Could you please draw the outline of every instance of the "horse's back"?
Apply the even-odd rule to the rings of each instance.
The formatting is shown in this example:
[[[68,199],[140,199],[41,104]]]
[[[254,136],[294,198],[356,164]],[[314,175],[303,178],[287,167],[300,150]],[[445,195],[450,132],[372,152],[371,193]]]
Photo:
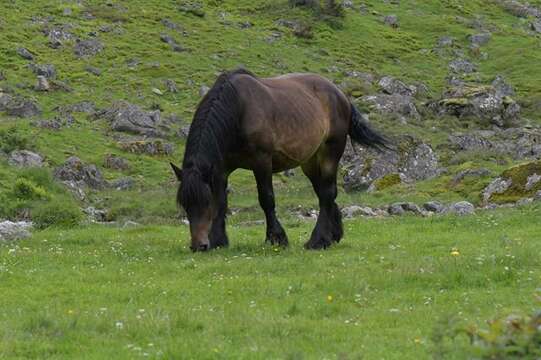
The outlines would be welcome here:
[[[331,137],[345,137],[349,123],[344,121],[344,117],[349,115],[349,103],[347,99],[337,87],[330,81],[318,75],[312,74],[289,74],[272,78],[257,78],[247,75],[236,76],[233,82],[239,94],[243,109],[243,118],[241,122],[241,126],[246,138],[250,140],[253,144],[275,154],[279,163],[284,163],[283,167],[295,166],[307,160]]]

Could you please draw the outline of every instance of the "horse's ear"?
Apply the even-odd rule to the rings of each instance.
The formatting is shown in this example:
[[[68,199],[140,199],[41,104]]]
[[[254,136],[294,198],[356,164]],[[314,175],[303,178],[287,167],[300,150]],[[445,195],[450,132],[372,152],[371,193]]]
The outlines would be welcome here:
[[[170,163],[171,166],[178,180],[178,181],[182,181],[182,170],[172,163]]]

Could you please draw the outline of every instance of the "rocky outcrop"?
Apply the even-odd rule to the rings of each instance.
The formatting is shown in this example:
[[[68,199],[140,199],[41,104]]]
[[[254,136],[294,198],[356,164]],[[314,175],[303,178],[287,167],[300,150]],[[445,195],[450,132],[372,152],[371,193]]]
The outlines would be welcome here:
[[[499,177],[494,180],[483,190],[482,195],[484,203],[513,203],[522,199],[527,198],[534,197],[537,192],[541,190],[541,161],[535,161],[512,167],[504,171]]]
[[[36,102],[20,96],[14,96],[0,92],[0,111],[4,111],[7,115],[22,118],[26,118],[36,116],[41,114],[41,110],[39,106]]]
[[[458,84],[447,91],[441,100],[430,104],[430,108],[434,110],[438,116],[448,115],[463,118],[473,117],[479,118],[501,127],[509,127],[519,122],[521,107],[512,97],[514,93],[512,88],[501,77],[497,77],[491,85]]]
[[[88,187],[94,189],[102,189],[108,186],[108,184],[104,179],[99,169],[94,164],[85,164],[78,158],[74,156],[68,158],[65,163],[54,171],[54,177],[59,180],[65,183],[71,183],[67,187],[74,188],[79,188]]]
[[[457,152],[466,151],[477,151],[488,152],[504,156],[508,156],[516,160],[533,159],[541,159],[541,129],[537,128],[510,128],[505,130],[483,130],[475,131],[465,134],[454,134],[449,136],[448,141],[449,148]]]
[[[28,222],[18,222],[4,221],[0,221],[0,244],[3,244],[22,239],[27,238],[31,236],[30,230],[32,227],[32,223]]]
[[[344,178],[344,186],[347,191],[365,190],[369,189],[374,182],[390,174],[396,174],[402,182],[411,182],[428,179],[439,175],[443,171],[439,165],[439,158],[430,145],[408,136],[404,136],[401,138],[397,139],[397,151],[392,151],[378,152],[374,150],[361,147],[348,145],[342,161],[342,165],[346,171]]]
[[[36,153],[26,150],[14,150],[9,154],[8,163],[13,166],[22,168],[23,167],[43,167],[43,160],[42,156]]]
[[[103,118],[110,122],[111,128],[115,131],[124,132],[143,135],[147,136],[164,137],[165,133],[168,128],[163,125],[160,120],[160,111],[144,111],[138,106],[125,101],[119,101],[112,104],[110,108],[100,111],[95,115],[99,118]]]

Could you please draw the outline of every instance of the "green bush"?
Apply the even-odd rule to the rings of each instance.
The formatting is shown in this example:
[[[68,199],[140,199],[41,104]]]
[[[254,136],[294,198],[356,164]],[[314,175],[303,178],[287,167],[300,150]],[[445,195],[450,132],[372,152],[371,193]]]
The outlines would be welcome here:
[[[36,184],[30,180],[23,178],[18,178],[15,182],[13,189],[13,193],[18,200],[46,200],[50,198],[50,196],[44,188]]]
[[[37,203],[32,210],[31,217],[36,228],[43,229],[53,226],[64,227],[73,227],[79,224],[83,218],[82,212],[74,200],[68,197],[62,197],[53,198],[51,201]]]
[[[469,337],[476,353],[482,358],[487,359],[541,359],[541,311],[539,311],[531,316],[522,314],[512,315],[495,319],[488,322],[488,328],[482,329],[472,326],[464,330]]]
[[[22,134],[16,127],[12,127],[7,129],[0,129],[0,150],[8,153],[14,150],[22,149],[26,149],[30,148],[30,142],[29,138],[26,134]]]

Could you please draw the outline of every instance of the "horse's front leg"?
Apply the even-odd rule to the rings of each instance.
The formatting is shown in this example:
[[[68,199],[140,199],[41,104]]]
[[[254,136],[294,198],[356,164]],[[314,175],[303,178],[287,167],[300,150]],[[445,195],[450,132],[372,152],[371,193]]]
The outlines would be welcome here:
[[[220,187],[220,191],[217,203],[216,214],[214,218],[209,236],[210,248],[227,247],[229,244],[229,242],[226,231],[226,224],[227,202],[227,178],[224,183]]]
[[[259,202],[265,214],[267,227],[266,230],[266,241],[274,245],[279,245],[285,247],[288,245],[288,239],[284,230],[276,216],[274,194],[272,182],[272,162],[266,166],[262,166],[254,171],[257,184]]]

